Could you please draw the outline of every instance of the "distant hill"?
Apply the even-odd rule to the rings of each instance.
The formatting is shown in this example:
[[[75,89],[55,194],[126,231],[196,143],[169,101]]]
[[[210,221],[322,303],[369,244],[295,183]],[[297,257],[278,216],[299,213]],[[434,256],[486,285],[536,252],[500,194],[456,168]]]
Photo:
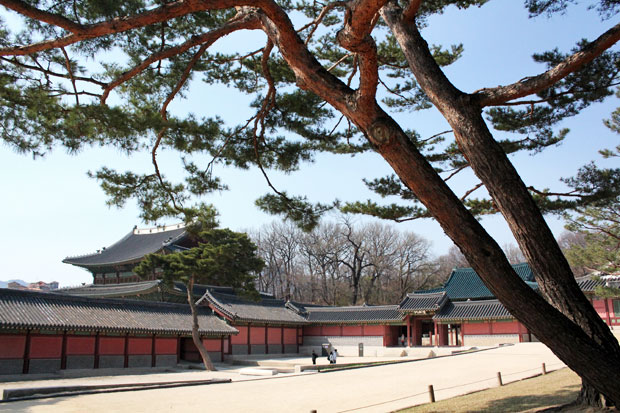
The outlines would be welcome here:
[[[12,280],[4,281],[0,281],[0,288],[6,288],[8,287],[8,283],[12,282],[16,282],[22,285],[23,286],[28,286],[29,283],[24,281],[20,279],[10,279]]]

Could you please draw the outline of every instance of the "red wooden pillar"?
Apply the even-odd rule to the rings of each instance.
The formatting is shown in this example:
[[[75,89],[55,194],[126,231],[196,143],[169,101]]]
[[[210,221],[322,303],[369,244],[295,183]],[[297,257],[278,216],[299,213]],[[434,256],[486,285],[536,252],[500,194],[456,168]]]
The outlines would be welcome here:
[[[340,333],[339,331],[340,337],[342,337],[344,336],[343,328],[343,325],[340,325]]]
[[[151,356],[151,367],[155,367],[156,365],[156,335],[154,334],[152,335]]]
[[[99,367],[99,355],[100,349],[99,351],[100,341],[100,333],[98,330],[95,335],[95,339],[94,358],[94,364],[93,368],[96,369],[100,368]]]
[[[604,299],[605,306],[605,310],[606,322],[608,326],[611,326],[611,320],[610,316],[609,305],[608,306],[609,299],[607,298]]]
[[[435,321],[433,322],[434,328],[434,337],[432,337],[431,338],[430,343],[431,341],[431,346],[433,346],[433,338],[434,338],[435,344],[435,346],[438,346],[439,343],[438,338],[438,327],[436,322]]]
[[[284,326],[281,326],[281,353],[284,354],[285,352],[284,335]]]
[[[129,333],[126,333],[125,335],[124,350],[124,368],[127,368],[128,366],[129,356],[128,351]]]
[[[26,340],[24,348],[23,362],[23,366],[22,373],[26,375],[29,371],[30,357],[31,335],[31,331],[29,328],[26,333]]]
[[[299,326],[296,326],[296,353],[299,353],[299,338],[300,337],[299,330]]]
[[[461,346],[464,346],[465,345],[464,338],[464,323],[462,323],[461,326]]]
[[[265,325],[265,353],[268,354],[269,354],[269,350],[268,335],[269,326],[267,325]]]
[[[361,326],[361,335],[364,336],[365,336],[365,326],[363,323]]]
[[[65,370],[66,369],[67,359],[67,331],[63,330],[62,338],[61,351],[61,370]]]
[[[250,339],[251,327],[250,323],[248,323],[247,328],[247,345],[248,349],[247,354],[250,355],[251,353],[251,341]]]
[[[489,325],[489,335],[493,335],[493,321],[491,320],[488,321]]]
[[[177,365],[180,361],[181,355],[181,336],[179,335],[177,335]]]
[[[221,336],[220,339],[221,342],[220,345],[221,360],[223,363],[224,359],[224,336]]]
[[[411,347],[412,346],[411,337],[411,315],[409,314],[407,314],[407,347]]]

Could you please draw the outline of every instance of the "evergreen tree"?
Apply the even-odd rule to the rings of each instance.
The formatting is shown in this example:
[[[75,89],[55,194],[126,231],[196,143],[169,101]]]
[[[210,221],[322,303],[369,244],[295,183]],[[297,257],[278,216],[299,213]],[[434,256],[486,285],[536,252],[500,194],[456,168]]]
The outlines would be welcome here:
[[[463,9],[486,4],[487,0],[354,0],[322,4],[305,0],[219,0],[156,2],[133,0],[122,2],[91,0],[68,2],[10,0],[0,3],[24,17],[23,31],[15,32],[4,25],[0,50],[0,114],[2,139],[17,150],[40,156],[59,144],[74,152],[87,145],[111,145],[130,153],[148,147],[152,152],[154,173],[119,172],[106,168],[94,173],[115,206],[136,197],[146,220],[190,212],[192,199],[226,187],[213,173],[214,163],[291,171],[318,152],[353,154],[373,150],[386,160],[396,174],[367,181],[369,187],[384,196],[398,196],[408,204],[380,205],[371,201],[339,205],[345,210],[401,221],[421,217],[434,217],[495,295],[507,309],[584,379],[583,400],[595,403],[599,392],[620,404],[620,383],[616,379],[620,364],[620,347],[572,278],[570,268],[541,213],[581,206],[618,196],[618,179],[600,180],[565,194],[525,185],[506,155],[522,151],[539,151],[563,141],[569,131],[557,128],[562,120],[611,95],[618,80],[618,53],[610,49],[620,38],[620,23],[590,41],[581,41],[568,54],[555,50],[533,56],[548,70],[506,85],[465,92],[457,89],[442,70],[462,55],[463,46],[431,46],[421,37],[429,17],[453,6]],[[188,90],[192,77],[222,83],[254,97],[255,117],[240,125],[228,126],[219,118],[176,117],[168,111],[170,103]],[[537,276],[542,297],[525,285],[513,270],[500,247],[476,220],[475,214],[500,212],[508,223],[524,255]],[[316,225],[320,213],[336,205],[311,204],[304,196],[293,196],[272,186],[275,193],[259,199],[258,206],[296,221],[306,229]],[[431,107],[438,109],[451,127],[455,142],[441,146],[445,133],[426,139],[402,128],[386,110],[421,110]],[[209,47],[223,36],[242,30],[261,30],[266,36],[265,46],[254,52],[210,53]],[[183,183],[170,182],[160,172],[156,157],[160,148],[177,149],[183,156],[187,177]],[[525,0],[531,16],[559,14],[579,0]],[[460,199],[444,180],[469,167],[480,181]],[[617,1],[599,0],[593,9],[608,19],[618,12]],[[490,199],[470,198],[473,190],[485,186]],[[509,139],[495,140],[489,127],[512,134]],[[379,86],[391,94],[380,103]],[[206,164],[196,160],[203,154],[212,156]]]
[[[614,272],[620,271],[620,198],[614,202],[598,207],[592,206],[578,210],[578,215],[567,215],[568,222],[565,228],[584,235],[585,244],[574,244],[565,251],[566,256],[572,266],[586,267],[591,271]]]
[[[249,239],[246,234],[234,232],[228,229],[217,229],[212,210],[207,210],[207,214],[202,213],[201,217],[187,227],[190,234],[197,246],[183,251],[166,254],[148,254],[133,271],[142,276],[155,272],[161,273],[163,282],[170,284],[174,281],[180,281],[185,284],[188,303],[190,307],[192,316],[192,339],[200,354],[206,369],[210,371],[216,370],[200,338],[196,304],[193,292],[195,283],[222,286],[231,286],[239,293],[246,296],[257,298],[258,294],[254,284],[254,275],[263,268],[264,262],[256,256],[256,247]]]

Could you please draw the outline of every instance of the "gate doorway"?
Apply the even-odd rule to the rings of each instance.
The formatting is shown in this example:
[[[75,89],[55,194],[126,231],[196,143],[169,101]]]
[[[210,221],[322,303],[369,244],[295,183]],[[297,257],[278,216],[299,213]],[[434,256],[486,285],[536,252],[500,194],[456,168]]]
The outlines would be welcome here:
[[[193,342],[192,338],[182,337],[180,345],[180,360],[184,361],[195,362],[201,362],[202,360],[199,352],[197,348]]]

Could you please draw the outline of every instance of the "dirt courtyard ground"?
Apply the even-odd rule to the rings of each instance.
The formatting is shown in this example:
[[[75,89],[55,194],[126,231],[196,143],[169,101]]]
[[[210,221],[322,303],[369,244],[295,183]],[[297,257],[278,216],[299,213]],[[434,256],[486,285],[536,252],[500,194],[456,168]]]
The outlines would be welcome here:
[[[373,367],[324,373],[306,372],[299,374],[284,374],[258,379],[240,375],[237,369],[214,372],[193,371],[181,373],[153,374],[131,377],[125,376],[33,382],[14,382],[2,383],[0,388],[32,387],[65,384],[103,384],[133,381],[146,382],[181,380],[198,380],[212,378],[231,378],[233,383],[163,389],[54,398],[0,404],[0,412],[173,412],[311,412],[387,412],[414,405],[428,402],[428,385],[434,385],[436,399],[440,400],[482,389],[497,386],[497,372],[501,372],[504,384],[540,373],[543,362],[549,371],[564,367],[563,363],[541,343],[521,343],[467,354]],[[346,363],[348,358],[342,357],[338,360]]]

